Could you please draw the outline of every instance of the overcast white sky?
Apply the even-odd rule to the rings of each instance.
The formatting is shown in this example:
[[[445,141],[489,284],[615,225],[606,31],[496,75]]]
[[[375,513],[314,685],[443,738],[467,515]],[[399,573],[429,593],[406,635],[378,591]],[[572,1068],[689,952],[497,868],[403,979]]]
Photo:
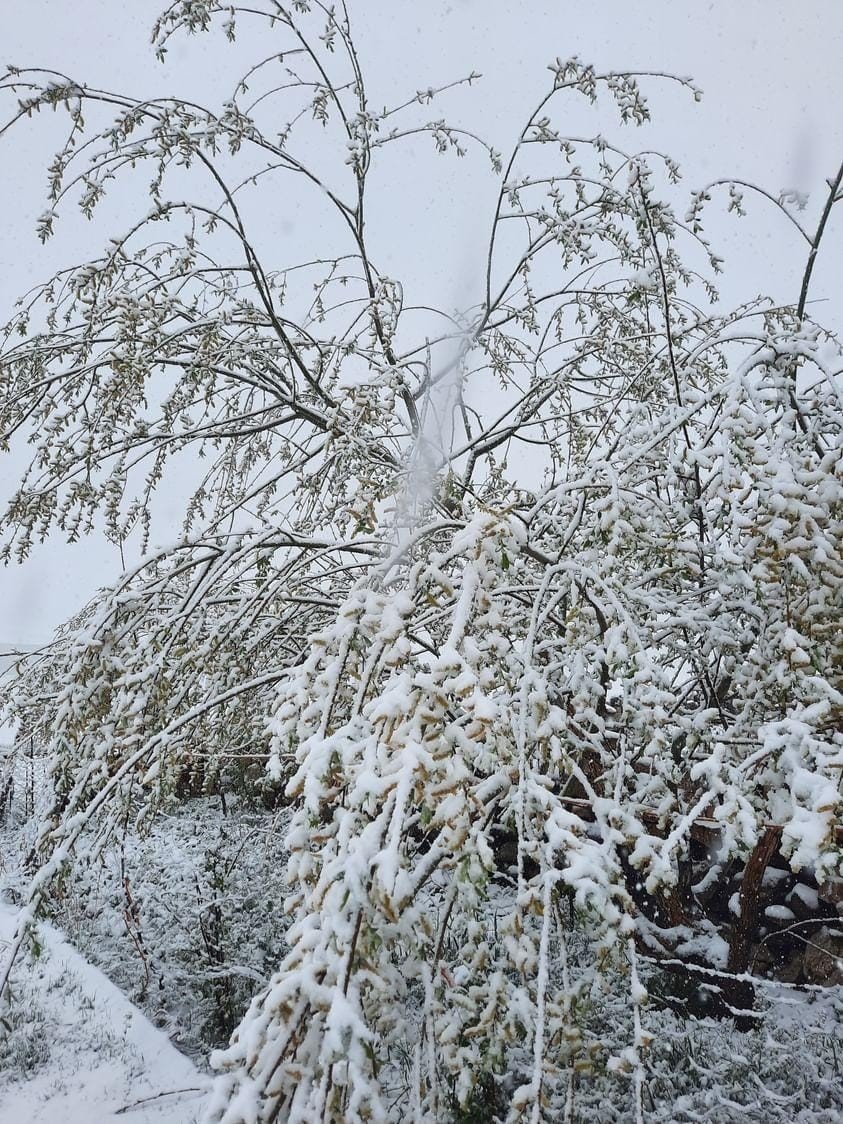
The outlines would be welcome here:
[[[576,54],[601,66],[662,69],[693,76],[706,95],[700,106],[672,91],[651,99],[656,119],[651,138],[681,162],[689,190],[716,176],[731,175],[757,180],[774,191],[791,187],[812,191],[812,212],[822,205],[822,184],[843,159],[843,0],[715,0],[693,3],[688,0],[521,0],[348,0],[372,103],[386,104],[475,70],[484,74],[483,82],[442,102],[434,113],[471,127],[505,152],[550,80],[546,67],[555,57]],[[231,77],[255,61],[247,41],[232,49],[218,35],[179,41],[163,67],[152,58],[148,32],[160,6],[158,0],[1,0],[4,63],[55,67],[84,82],[142,96],[184,94],[209,103],[228,95]],[[495,187],[486,164],[472,159],[444,163],[429,147],[414,146],[385,159],[379,182],[375,257],[419,299],[452,309],[473,301]],[[0,226],[0,319],[5,320],[17,295],[58,267],[96,252],[109,231],[71,215],[55,240],[43,249],[34,237],[34,219],[44,209],[43,168],[51,155],[49,121],[0,139],[0,191],[4,221]],[[52,539],[22,567],[0,570],[0,642],[38,643],[119,571],[119,557],[104,543],[88,542],[69,547]],[[752,296],[764,288],[780,299],[795,299],[805,251],[773,213],[758,210],[748,221],[716,220],[708,231],[724,250],[736,296]],[[843,240],[843,214],[838,213],[812,293],[816,298],[839,296],[839,249]],[[267,222],[284,231],[284,199],[267,200]],[[0,459],[0,496],[11,487],[14,464]],[[125,197],[127,218],[143,201]]]

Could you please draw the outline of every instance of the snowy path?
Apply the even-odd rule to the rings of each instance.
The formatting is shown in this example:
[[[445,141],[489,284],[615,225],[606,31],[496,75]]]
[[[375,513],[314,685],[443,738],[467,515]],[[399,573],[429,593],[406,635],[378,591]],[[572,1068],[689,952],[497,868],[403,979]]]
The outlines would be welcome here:
[[[38,1035],[38,1050],[46,1056],[26,1082],[9,1083],[0,1066],[0,1124],[188,1124],[195,1124],[207,1078],[97,969],[85,961],[56,931],[42,925],[39,931],[46,947],[38,961],[21,961],[16,970],[19,990],[26,1000],[27,1033]],[[0,902],[0,960],[13,934],[17,911]]]

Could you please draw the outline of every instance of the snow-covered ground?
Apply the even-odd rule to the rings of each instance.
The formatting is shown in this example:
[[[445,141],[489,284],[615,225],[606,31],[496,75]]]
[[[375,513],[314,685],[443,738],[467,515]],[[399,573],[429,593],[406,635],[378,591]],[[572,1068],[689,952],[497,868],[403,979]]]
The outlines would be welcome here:
[[[13,990],[21,1001],[0,1022],[0,1124],[141,1124],[192,1124],[197,1119],[208,1080],[99,970],[87,962],[53,929],[43,924],[38,931],[43,950],[36,960],[22,958],[15,970]],[[0,960],[13,936],[17,910],[0,901]]]

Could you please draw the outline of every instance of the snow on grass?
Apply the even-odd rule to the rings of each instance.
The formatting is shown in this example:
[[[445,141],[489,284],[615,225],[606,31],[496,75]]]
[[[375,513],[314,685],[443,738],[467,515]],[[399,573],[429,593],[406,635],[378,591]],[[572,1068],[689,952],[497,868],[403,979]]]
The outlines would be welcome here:
[[[208,1079],[97,969],[88,963],[50,927],[39,926],[40,956],[17,963],[13,979],[12,1002],[0,1011],[0,1124],[107,1124],[126,1121],[130,1124],[192,1124],[197,1120]],[[0,901],[0,957],[14,934],[16,910]]]

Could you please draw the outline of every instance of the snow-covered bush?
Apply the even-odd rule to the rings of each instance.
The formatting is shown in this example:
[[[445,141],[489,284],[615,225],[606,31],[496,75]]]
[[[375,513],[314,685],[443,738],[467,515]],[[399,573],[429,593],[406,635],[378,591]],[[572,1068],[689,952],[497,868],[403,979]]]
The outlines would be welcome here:
[[[283,900],[285,892],[281,824],[234,801],[223,814],[218,800],[190,799],[156,820],[142,837],[127,831],[116,850],[105,853],[99,861],[77,865],[64,884],[62,897],[51,902],[56,919],[77,947],[115,982],[186,1050],[198,1058],[226,1042],[246,1009],[251,995],[266,983],[284,950]]]
[[[710,277],[721,265],[702,234],[706,188],[678,212],[680,170],[667,155],[626,151],[613,138],[567,136],[558,125],[572,99],[613,103],[624,126],[650,119],[643,84],[680,80],[594,70],[577,59],[554,62],[548,91],[507,158],[487,150],[501,189],[491,218],[483,303],[456,316],[414,307],[409,290],[377,269],[368,244],[367,193],[382,146],[425,132],[443,152],[481,143],[471,134],[417,116],[435,90],[383,111],[370,105],[346,13],[305,1],[252,7],[280,44],[217,111],[173,99],[139,102],[38,72],[10,71],[3,83],[24,118],[60,106],[70,117],[70,139],[52,166],[44,238],[71,197],[87,216],[126,168],[149,169],[151,208],[97,257],[27,297],[9,328],[1,360],[3,433],[34,443],[34,459],[4,517],[6,557],[25,557],[33,540],[55,526],[73,538],[100,522],[122,544],[137,529],[145,552],[48,656],[36,661],[15,702],[23,725],[49,747],[55,793],[18,938],[70,863],[99,855],[132,822],[147,827],[193,784],[218,792],[232,760],[266,761],[265,799],[289,804],[283,957],[215,1064],[220,1072],[209,1121],[571,1120],[589,1100],[589,1073],[622,1089],[618,1118],[641,1120],[671,1054],[646,1006],[654,965],[713,997],[714,1010],[752,1020],[754,961],[785,906],[765,889],[775,868],[803,880],[824,922],[832,917],[840,870],[841,669],[841,353],[835,336],[807,315],[811,270],[843,179],[833,178],[815,230],[778,205],[805,237],[807,262],[792,307],[762,299],[724,313]],[[249,200],[272,181],[309,186],[341,232],[327,255],[317,243],[307,263],[278,261]],[[182,453],[212,458],[175,544],[149,548],[153,494],[176,475]],[[155,32],[161,51],[175,32],[206,30],[219,16],[233,39],[235,13],[213,0],[172,5]],[[335,168],[307,158],[310,121],[343,155]],[[624,1011],[622,1042],[605,1019],[612,1009]],[[269,906],[258,898],[249,907],[263,926]]]

